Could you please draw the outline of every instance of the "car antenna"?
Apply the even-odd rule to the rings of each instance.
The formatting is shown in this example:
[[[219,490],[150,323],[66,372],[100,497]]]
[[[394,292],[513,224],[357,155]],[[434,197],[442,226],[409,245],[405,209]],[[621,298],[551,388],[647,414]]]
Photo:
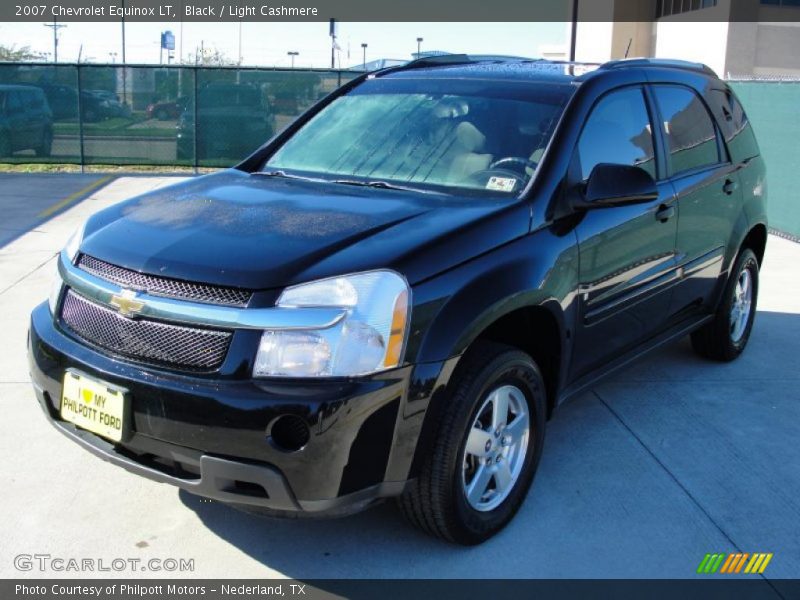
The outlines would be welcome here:
[[[626,58],[627,60],[629,53],[632,42],[632,36],[629,40],[624,56],[625,60]]]

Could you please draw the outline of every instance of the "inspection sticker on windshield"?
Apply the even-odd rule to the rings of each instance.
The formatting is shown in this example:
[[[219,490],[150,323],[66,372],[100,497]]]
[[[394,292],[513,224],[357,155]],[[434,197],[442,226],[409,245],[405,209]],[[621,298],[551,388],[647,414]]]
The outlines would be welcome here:
[[[496,177],[491,177],[486,185],[486,189],[497,191],[510,192],[514,190],[517,180],[514,178]]]

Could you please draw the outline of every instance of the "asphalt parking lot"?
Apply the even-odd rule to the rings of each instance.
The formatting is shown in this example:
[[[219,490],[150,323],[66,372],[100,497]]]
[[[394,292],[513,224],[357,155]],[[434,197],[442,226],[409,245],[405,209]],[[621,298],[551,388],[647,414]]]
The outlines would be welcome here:
[[[352,517],[327,521],[276,521],[250,516],[134,476],[94,458],[56,432],[44,419],[29,384],[25,350],[28,313],[48,295],[53,257],[81,221],[96,210],[142,191],[175,182],[173,178],[121,177],[89,191],[85,198],[48,221],[18,221],[18,235],[0,248],[0,407],[0,478],[5,484],[1,502],[6,518],[0,520],[0,577],[89,576],[93,573],[17,572],[13,556],[23,553],[82,558],[194,558],[194,573],[118,573],[125,576],[349,578],[504,578],[508,577],[663,578],[697,577],[695,571],[706,553],[767,552],[775,554],[762,578],[780,596],[782,578],[800,578],[800,269],[800,244],[769,236],[755,328],[747,351],[737,363],[719,364],[696,359],[686,339],[659,351],[564,406],[549,424],[543,460],[529,497],[512,525],[490,542],[475,548],[455,547],[433,540],[406,526],[391,503]],[[27,205],[0,175],[0,202],[6,215]],[[60,202],[73,192],[57,185],[38,211]],[[27,176],[20,194],[39,184],[47,189],[47,175]]]

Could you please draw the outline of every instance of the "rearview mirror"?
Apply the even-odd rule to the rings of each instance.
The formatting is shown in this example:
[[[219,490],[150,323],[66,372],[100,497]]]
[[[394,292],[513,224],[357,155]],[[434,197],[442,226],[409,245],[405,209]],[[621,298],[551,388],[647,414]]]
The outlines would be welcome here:
[[[579,201],[579,207],[587,209],[596,208],[614,207],[651,201],[658,198],[658,192],[656,184],[652,176],[644,170],[635,166],[618,164],[602,163],[595,166],[588,179],[583,194],[583,199]]]

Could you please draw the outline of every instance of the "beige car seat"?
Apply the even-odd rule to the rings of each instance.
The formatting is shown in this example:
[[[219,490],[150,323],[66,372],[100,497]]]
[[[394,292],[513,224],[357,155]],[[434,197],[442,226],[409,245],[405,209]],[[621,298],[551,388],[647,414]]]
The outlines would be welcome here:
[[[454,155],[448,170],[448,181],[455,183],[463,182],[472,174],[487,168],[492,160],[492,154],[482,153],[487,138],[471,123],[464,121],[457,126],[455,132]]]

